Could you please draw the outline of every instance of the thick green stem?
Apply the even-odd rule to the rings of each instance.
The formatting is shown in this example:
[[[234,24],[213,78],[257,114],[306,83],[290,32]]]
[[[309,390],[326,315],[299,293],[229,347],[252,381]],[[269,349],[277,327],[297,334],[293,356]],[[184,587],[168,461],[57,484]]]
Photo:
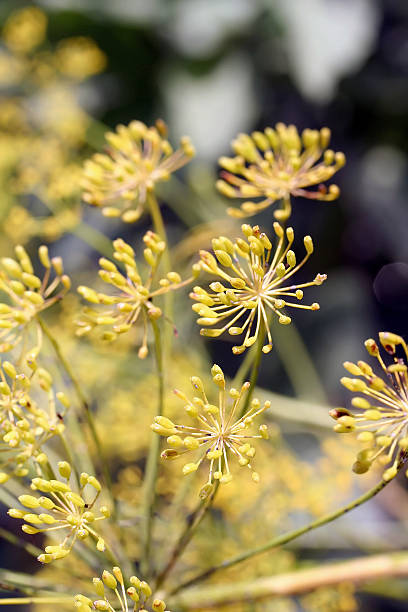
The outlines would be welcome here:
[[[156,484],[158,472],[160,449],[160,438],[157,434],[153,434],[147,459],[144,486],[143,512],[144,520],[144,530],[143,555],[141,563],[143,571],[147,573],[151,570],[149,566],[153,523],[153,516],[156,493]],[[158,383],[158,401],[157,416],[163,415],[164,409],[164,379],[163,356],[162,346],[159,325],[153,318],[152,325],[155,342],[155,352]]]
[[[173,549],[168,562],[157,578],[155,588],[156,590],[162,586],[179,558],[191,540],[213,502],[219,486],[219,481],[217,481],[211,495],[204,500],[201,500],[194,511],[189,517],[184,529],[176,543]]]
[[[185,588],[190,587],[208,578],[218,571],[227,569],[267,551],[283,545],[297,538],[306,533],[331,522],[366,502],[379,493],[389,482],[381,480],[378,484],[362,495],[353,501],[337,510],[322,517],[302,527],[286,533],[272,539],[258,547],[249,550],[210,568],[178,586],[171,594],[174,594]]]
[[[98,453],[106,485],[110,494],[116,510],[116,501],[112,489],[112,483],[107,461],[104,455],[103,448],[96,429],[91,409],[78,381],[72,370],[70,365],[64,356],[58,342],[45,322],[38,316],[38,321],[44,333],[47,337],[52,345],[57,356],[62,366],[70,380],[74,388],[79,401],[82,408],[91,433],[92,438]]]

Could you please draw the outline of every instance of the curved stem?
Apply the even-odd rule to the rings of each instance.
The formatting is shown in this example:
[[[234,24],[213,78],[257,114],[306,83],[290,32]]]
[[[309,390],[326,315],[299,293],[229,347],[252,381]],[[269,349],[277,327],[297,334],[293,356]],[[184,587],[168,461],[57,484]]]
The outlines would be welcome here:
[[[101,463],[102,470],[104,475],[106,485],[110,493],[111,499],[113,500],[115,511],[116,509],[116,501],[112,489],[112,483],[107,461],[104,455],[103,448],[96,429],[91,409],[78,381],[72,370],[70,365],[62,353],[60,345],[46,323],[38,315],[37,319],[42,330],[49,340],[52,345],[57,356],[61,364],[72,384],[74,388],[80,404],[82,408],[90,430],[91,435],[98,453]]]
[[[147,459],[144,484],[143,514],[144,518],[144,535],[142,564],[144,572],[147,574],[150,570],[149,563],[151,544],[153,520],[153,515],[156,493],[156,485],[158,470],[160,450],[160,436],[153,434]],[[164,409],[164,379],[163,356],[162,346],[159,326],[156,320],[152,319],[151,321],[154,334],[155,346],[155,353],[158,383],[158,401],[157,416],[163,415]]]
[[[389,481],[381,480],[378,484],[362,495],[353,501],[337,510],[322,517],[304,526],[281,535],[270,540],[258,547],[249,550],[210,568],[178,586],[171,594],[174,594],[185,588],[190,587],[208,578],[218,571],[227,569],[255,556],[285,544],[297,538],[306,533],[331,522],[354,509],[371,499],[376,495],[387,485]]]
[[[207,498],[199,503],[193,513],[189,516],[184,529],[176,543],[170,556],[169,560],[164,568],[158,576],[156,581],[155,590],[162,586],[179,558],[189,543],[213,502],[219,487],[219,481],[217,481],[211,495]]]

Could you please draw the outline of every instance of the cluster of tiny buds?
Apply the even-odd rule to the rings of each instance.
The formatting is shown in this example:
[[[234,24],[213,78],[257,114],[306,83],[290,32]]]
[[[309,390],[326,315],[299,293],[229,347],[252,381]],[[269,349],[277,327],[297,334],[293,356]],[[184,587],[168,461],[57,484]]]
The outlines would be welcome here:
[[[253,399],[243,414],[242,402],[250,387],[250,382],[245,382],[240,389],[231,388],[227,394],[224,374],[221,368],[216,364],[211,368],[212,380],[218,388],[218,401],[216,405],[209,402],[201,379],[195,376],[191,378],[192,388],[199,394],[190,400],[183,392],[175,389],[175,394],[184,402],[187,415],[195,422],[194,426],[177,424],[164,416],[156,416],[151,428],[156,433],[167,438],[167,443],[172,447],[162,451],[162,459],[176,459],[187,453],[197,451],[199,455],[196,461],[186,463],[182,469],[183,476],[197,471],[204,459],[208,461],[208,480],[200,491],[200,496],[203,500],[212,493],[215,481],[225,484],[232,480],[229,462],[235,458],[240,466],[250,468],[254,482],[260,482],[259,474],[253,470],[252,461],[257,450],[251,443],[251,439],[269,439],[267,425],[260,425],[257,434],[250,431],[255,418],[270,407],[270,402],[265,402],[263,407],[258,399]]]
[[[287,220],[291,213],[290,195],[300,196],[310,199],[330,201],[338,198],[339,188],[335,185],[330,185],[328,189],[323,183],[331,178],[345,163],[345,154],[327,149],[331,134],[328,128],[317,130],[305,129],[300,136],[295,126],[278,123],[275,128],[267,127],[264,132],[256,131],[251,134],[240,134],[232,143],[236,157],[221,157],[219,163],[223,169],[217,182],[217,188],[225,196],[231,198],[242,198],[246,200],[239,209],[229,207],[228,212],[231,216],[240,218],[250,216],[258,213],[279,200],[283,200],[283,207],[275,212],[274,216],[281,221]],[[317,185],[319,187],[313,191],[306,188]]]
[[[143,238],[145,248],[143,252],[144,258],[150,269],[145,281],[143,281],[135,257],[135,253],[132,247],[120,238],[113,241],[114,251],[113,258],[125,268],[125,274],[121,272],[116,264],[104,257],[99,260],[100,267],[99,276],[106,283],[114,287],[117,293],[113,294],[98,292],[89,287],[83,286],[78,287],[78,291],[82,297],[95,307],[86,307],[77,321],[77,335],[81,336],[89,333],[96,327],[108,328],[102,332],[102,339],[109,342],[116,340],[118,336],[131,330],[141,315],[143,332],[141,345],[138,354],[140,358],[145,358],[148,353],[147,341],[148,319],[155,320],[161,317],[162,313],[160,307],[153,303],[154,299],[170,291],[177,289],[192,281],[189,279],[183,281],[178,273],[173,271],[167,273],[166,277],[156,281],[155,276],[162,255],[166,247],[165,243],[155,232],[147,231]],[[196,266],[193,270],[193,275],[197,275],[200,271]],[[104,310],[96,309],[95,306],[103,306]]]
[[[39,313],[61,299],[66,292],[70,289],[71,283],[69,278],[64,272],[62,260],[59,256],[50,259],[48,249],[44,244],[38,248],[38,257],[45,270],[42,278],[36,275],[30,258],[23,246],[17,245],[15,249],[16,259],[5,257],[0,260],[2,270],[0,274],[0,290],[6,294],[8,303],[0,303],[0,352],[10,351],[21,339],[21,330]],[[55,276],[51,279],[52,271]]]
[[[389,332],[379,332],[380,343],[387,353],[393,357],[393,363],[387,366],[381,355],[380,349],[374,339],[370,338],[364,343],[369,355],[377,359],[385,378],[376,375],[371,366],[363,361],[353,362],[345,362],[344,366],[349,373],[360,378],[342,377],[341,382],[347,389],[361,395],[352,399],[352,406],[358,412],[353,412],[345,408],[333,409],[330,414],[336,420],[335,431],[339,433],[359,432],[357,438],[363,445],[363,449],[358,454],[353,470],[360,474],[368,471],[375,461],[384,466],[383,479],[387,481],[393,479],[408,457],[408,382],[407,369],[408,349],[403,337]],[[397,346],[403,350],[403,357],[397,356]]]
[[[304,236],[305,255],[299,263],[294,252],[290,247],[294,240],[293,227],[285,229],[276,221],[273,228],[278,239],[275,248],[267,235],[258,226],[242,225],[243,238],[238,238],[233,242],[223,235],[213,241],[214,256],[207,251],[200,251],[202,269],[209,274],[219,277],[221,281],[211,282],[208,290],[196,285],[190,296],[196,303],[192,308],[199,316],[197,323],[203,327],[200,331],[201,335],[208,337],[217,337],[227,331],[233,337],[244,336],[242,344],[233,346],[232,351],[236,354],[240,354],[255,343],[262,328],[268,339],[262,350],[268,354],[272,348],[269,313],[278,317],[279,324],[289,325],[292,320],[283,309],[290,308],[306,309],[314,311],[319,309],[319,304],[315,302],[310,305],[298,304],[303,298],[303,288],[320,285],[327,279],[326,275],[318,274],[311,282],[299,284],[285,283],[303,266],[314,250],[313,242],[310,236]]]
[[[100,515],[96,515],[93,508],[101,492],[101,483],[94,477],[84,472],[80,476],[80,487],[78,492],[73,491],[68,482],[71,476],[71,465],[65,461],[59,461],[58,468],[60,475],[65,481],[54,479],[47,480],[39,477],[32,479],[31,489],[47,494],[39,497],[32,495],[22,495],[18,498],[21,505],[29,509],[28,511],[15,508],[9,509],[8,513],[12,518],[21,519],[25,521],[21,528],[24,532],[31,535],[41,533],[69,530],[64,540],[57,545],[49,545],[45,547],[45,553],[38,555],[38,562],[47,563],[63,558],[68,555],[77,539],[84,540],[91,536],[96,542],[96,548],[102,552],[106,549],[103,538],[95,531],[94,524],[110,516],[110,510],[105,506],[99,507]],[[88,486],[94,490],[93,496],[84,495],[84,489]]]
[[[101,577],[94,577],[93,580],[94,591],[99,599],[93,600],[81,594],[75,595],[74,602],[75,609],[79,612],[89,612],[93,610],[116,612],[117,609],[121,612],[127,612],[131,609],[135,612],[148,612],[147,604],[152,612],[169,612],[164,601],[160,599],[154,599],[151,603],[152,590],[148,583],[134,576],[129,577],[130,586],[126,587],[121,568],[114,566],[111,572],[104,570]],[[109,595],[109,591],[115,594],[117,600],[117,604],[112,605]],[[128,597],[131,602],[129,607]]]
[[[30,377],[23,373],[17,371],[14,365],[8,361],[4,361],[0,366],[0,437],[5,446],[1,448],[3,455],[3,460],[0,464],[4,471],[0,471],[0,484],[5,483],[12,475],[22,477],[28,474],[27,462],[31,457],[38,465],[45,465],[48,461],[47,455],[42,451],[42,447],[52,436],[60,434],[64,431],[63,415],[65,410],[69,407],[69,400],[63,392],[58,392],[54,395],[52,388],[52,378],[49,372],[42,368],[36,369]],[[38,387],[47,394],[47,409],[41,408],[31,396],[34,387]],[[57,411],[56,400],[61,404],[61,409]]]
[[[128,126],[120,125],[116,128],[116,132],[110,132],[105,135],[109,145],[108,155],[98,153],[85,163],[82,187],[84,191],[83,200],[94,206],[101,207],[103,215],[107,217],[121,217],[123,221],[131,223],[139,219],[144,210],[148,194],[154,191],[156,182],[168,180],[173,172],[185,165],[194,155],[195,151],[189,139],[185,137],[180,140],[180,148],[175,151],[166,138],[167,128],[163,121],[158,120],[155,127],[148,127],[140,121],[132,121]]]

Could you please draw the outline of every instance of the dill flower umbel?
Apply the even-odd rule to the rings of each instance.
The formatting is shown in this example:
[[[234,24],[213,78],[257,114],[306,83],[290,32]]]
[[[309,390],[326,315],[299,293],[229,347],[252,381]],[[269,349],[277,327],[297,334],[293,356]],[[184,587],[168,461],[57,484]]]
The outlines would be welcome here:
[[[94,600],[81,594],[76,595],[74,599],[74,606],[80,612],[89,612],[92,610],[107,610],[111,612],[129,612],[130,609],[134,612],[171,612],[166,609],[166,604],[160,599],[155,599],[151,602],[152,590],[148,583],[139,579],[135,576],[131,576],[128,582],[130,586],[126,586],[121,569],[117,566],[112,568],[112,572],[104,570],[101,577],[93,577],[93,586],[98,599]]]
[[[268,310],[278,317],[279,323],[286,325],[291,323],[291,318],[282,312],[286,307],[319,310],[319,303],[314,303],[309,306],[295,303],[289,300],[294,298],[299,301],[303,299],[303,288],[324,283],[326,275],[318,274],[313,281],[297,285],[288,283],[289,279],[301,268],[313,252],[313,243],[310,235],[304,238],[306,254],[298,264],[295,254],[290,248],[294,240],[294,232],[291,227],[284,230],[279,223],[274,222],[274,230],[279,239],[275,250],[266,234],[260,231],[258,226],[251,227],[245,223],[242,227],[244,239],[239,238],[234,242],[223,236],[213,240],[213,246],[215,257],[207,251],[200,251],[202,268],[211,275],[219,277],[221,281],[212,282],[209,286],[210,292],[197,285],[189,296],[197,302],[192,308],[200,316],[196,323],[206,327],[200,330],[201,335],[209,337],[217,337],[227,330],[232,337],[246,334],[242,344],[233,347],[233,353],[240,354],[255,343],[262,327],[266,332],[268,339],[262,350],[267,354],[272,348],[272,339],[268,319]],[[206,329],[216,325],[217,329]]]
[[[269,127],[263,132],[258,131],[251,134],[241,134],[231,143],[236,157],[221,157],[219,163],[224,170],[220,173],[221,179],[217,181],[217,187],[221,193],[230,198],[246,198],[240,209],[229,208],[228,213],[232,216],[241,218],[256,214],[278,201],[282,200],[283,208],[274,212],[275,219],[286,220],[291,214],[290,196],[300,196],[310,199],[331,201],[339,197],[339,188],[335,185],[330,185],[328,190],[322,183],[330,179],[345,163],[345,154],[327,149],[331,134],[328,128],[317,130],[305,129],[300,137],[296,126],[279,123],[273,129]],[[318,185],[317,190],[308,190],[307,187]]]
[[[115,263],[105,258],[99,260],[100,267],[99,276],[105,282],[111,285],[117,290],[117,294],[110,294],[100,293],[86,286],[78,286],[78,291],[84,299],[94,305],[104,306],[102,310],[87,307],[83,310],[82,315],[77,322],[77,335],[81,336],[87,334],[97,327],[109,328],[102,332],[102,338],[106,341],[115,341],[120,334],[128,332],[142,316],[143,335],[139,353],[139,358],[145,358],[148,353],[147,343],[148,321],[152,319],[157,320],[162,314],[161,309],[153,303],[153,299],[173,290],[178,289],[192,280],[181,281],[180,275],[175,272],[169,272],[166,277],[158,281],[156,290],[152,287],[161,256],[166,247],[165,242],[155,233],[148,231],[143,238],[146,247],[144,251],[144,258],[150,269],[145,281],[143,281],[138,269],[133,248],[120,238],[113,241],[114,250],[114,258],[125,267],[126,275],[119,270]]]
[[[38,250],[39,259],[46,272],[42,277],[35,275],[32,262],[24,247],[18,244],[15,248],[16,259],[5,257],[0,260],[0,289],[5,295],[7,301],[0,303],[0,352],[7,352],[20,343],[24,346],[25,333],[31,323],[37,315],[61,299],[69,289],[71,285],[69,277],[64,273],[62,259],[59,257],[49,258],[48,249],[45,245],[40,246]],[[41,338],[39,326],[37,326],[37,345],[31,351],[31,357],[33,360],[40,350]]]
[[[145,209],[148,193],[153,192],[157,182],[168,180],[171,174],[186,164],[194,156],[194,149],[187,137],[181,138],[180,147],[175,152],[167,139],[167,128],[163,121],[157,121],[155,127],[148,127],[140,121],[132,121],[128,126],[120,125],[116,128],[116,132],[110,132],[105,136],[109,146],[108,154],[97,153],[85,163],[82,185],[84,191],[83,200],[89,204],[101,208],[104,215],[108,217],[121,217],[124,222],[136,222]]]
[[[250,432],[254,419],[270,407],[270,402],[265,402],[262,407],[258,399],[253,399],[247,411],[241,416],[242,407],[241,403],[250,387],[250,383],[245,381],[240,390],[231,387],[227,394],[223,370],[217,365],[213,365],[211,372],[215,384],[220,391],[217,405],[209,404],[201,379],[195,376],[191,378],[192,388],[199,394],[191,400],[179,390],[175,390],[175,394],[186,404],[185,411],[198,425],[191,426],[174,424],[171,420],[163,416],[156,416],[152,428],[154,432],[167,438],[167,442],[172,448],[164,450],[161,456],[165,459],[175,459],[187,453],[197,451],[201,454],[196,462],[187,462],[181,471],[186,475],[196,471],[205,459],[209,462],[209,471],[207,483],[200,489],[200,496],[204,498],[211,494],[216,479],[221,483],[229,483],[232,477],[228,460],[235,458],[242,467],[247,466],[252,472],[252,480],[259,482],[259,474],[253,470],[251,461],[255,455],[255,449],[249,441],[253,439],[268,438],[267,425],[260,425],[258,435]]]
[[[78,492],[72,491],[69,481],[71,474],[71,465],[65,461],[59,461],[58,466],[60,475],[64,480],[37,478],[32,479],[31,488],[47,494],[39,497],[31,495],[22,495],[18,498],[22,506],[29,509],[28,511],[14,508],[9,509],[8,514],[13,518],[25,520],[22,529],[25,533],[30,534],[53,532],[61,530],[68,530],[67,536],[57,545],[50,545],[45,547],[45,552],[37,557],[41,563],[48,563],[63,558],[68,555],[77,539],[84,540],[90,536],[96,541],[96,546],[99,551],[105,551],[105,544],[103,539],[94,528],[95,523],[111,516],[107,506],[102,506],[99,510],[100,514],[96,515],[93,508],[101,492],[101,485],[95,477],[85,473],[80,474],[80,487]],[[89,490],[93,490],[93,494],[89,494]]]
[[[346,388],[360,395],[352,399],[352,405],[358,412],[352,412],[343,408],[331,410],[331,416],[338,422],[334,428],[339,433],[359,431],[357,438],[365,446],[359,453],[352,469],[357,473],[367,472],[376,460],[386,467],[383,476],[384,480],[390,480],[396,475],[399,468],[408,458],[408,382],[407,369],[408,347],[402,337],[390,332],[379,332],[380,343],[387,353],[393,357],[393,361],[389,366],[384,362],[377,344],[374,339],[366,340],[365,345],[369,354],[377,359],[385,377],[377,376],[369,364],[363,361],[357,363],[345,362],[344,366],[349,373],[360,378],[342,377],[341,382]],[[401,355],[397,355],[397,347],[402,349]]]
[[[29,376],[17,371],[13,364],[5,360],[0,367],[0,446],[1,457],[0,466],[4,471],[0,471],[0,483],[6,482],[12,475],[22,477],[28,474],[27,462],[32,459],[39,465],[47,462],[47,458],[42,449],[43,445],[52,437],[60,434],[64,431],[63,416],[69,402],[64,393],[60,392],[54,394],[52,387],[52,377],[45,369],[39,368]],[[46,401],[39,404],[33,397],[34,392],[42,401],[41,392],[46,394]]]

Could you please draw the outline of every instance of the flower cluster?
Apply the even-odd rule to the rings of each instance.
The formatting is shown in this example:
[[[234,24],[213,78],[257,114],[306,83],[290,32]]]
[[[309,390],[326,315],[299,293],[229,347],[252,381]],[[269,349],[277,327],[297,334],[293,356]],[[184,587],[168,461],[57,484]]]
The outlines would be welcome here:
[[[201,379],[197,377],[191,377],[192,388],[199,394],[191,400],[179,390],[175,390],[175,394],[186,404],[185,411],[198,425],[191,426],[174,424],[171,420],[163,416],[157,416],[151,426],[154,432],[167,438],[167,443],[172,447],[163,451],[162,459],[175,459],[192,451],[201,450],[198,461],[186,463],[181,471],[186,475],[196,471],[205,458],[209,463],[209,473],[207,483],[200,489],[200,497],[205,498],[212,493],[215,479],[222,483],[229,483],[232,478],[228,458],[235,458],[241,466],[247,466],[252,472],[252,480],[259,482],[259,474],[253,470],[251,461],[255,455],[255,448],[250,444],[251,439],[268,438],[267,425],[260,425],[258,435],[249,431],[255,418],[270,407],[270,402],[265,402],[262,407],[258,399],[253,399],[247,411],[243,414],[242,402],[251,384],[245,381],[240,390],[231,387],[227,394],[224,373],[218,365],[214,365],[211,369],[212,378],[219,391],[218,405],[209,403]]]
[[[180,148],[175,151],[166,138],[167,129],[163,121],[158,121],[154,127],[148,127],[140,121],[133,121],[127,126],[121,125],[117,127],[116,132],[109,132],[106,136],[109,146],[109,154],[96,154],[85,163],[82,185],[84,191],[83,200],[93,206],[101,207],[104,215],[110,217],[121,217],[124,222],[135,222],[143,213],[149,193],[153,191],[157,182],[168,180],[173,172],[186,164],[194,156],[194,149],[188,138],[181,139]]]
[[[277,316],[280,324],[291,324],[291,318],[282,312],[285,307],[318,310],[320,305],[316,302],[309,306],[295,303],[289,300],[294,298],[299,301],[303,299],[303,288],[322,284],[327,275],[318,274],[313,281],[297,285],[288,284],[288,280],[302,267],[313,251],[313,243],[310,235],[304,238],[306,254],[298,264],[295,254],[290,248],[294,240],[294,232],[292,228],[283,229],[279,223],[274,222],[274,230],[279,239],[275,249],[267,235],[256,226],[242,225],[244,239],[239,238],[234,242],[223,236],[213,240],[213,246],[215,257],[207,251],[200,251],[202,268],[211,275],[219,277],[221,281],[212,282],[209,286],[210,292],[197,285],[189,296],[197,302],[192,309],[199,315],[198,324],[204,326],[200,334],[209,337],[217,337],[227,330],[231,336],[245,335],[243,342],[232,349],[235,354],[240,354],[255,343],[262,327],[267,334],[268,342],[263,348],[263,353],[268,353],[272,348],[272,340],[268,318],[268,310]],[[221,325],[215,329],[207,328]]]
[[[42,277],[35,275],[32,262],[24,247],[18,244],[15,248],[16,259],[5,257],[0,260],[0,290],[6,295],[6,302],[0,303],[0,352],[9,351],[24,340],[26,330],[37,314],[48,308],[63,297],[71,285],[69,277],[64,273],[62,259],[59,257],[49,258],[48,249],[44,244],[38,248],[38,255],[45,272]],[[42,338],[38,337],[37,346],[30,351],[30,359],[35,359],[40,349]]]
[[[246,217],[256,214],[279,200],[283,200],[283,208],[274,212],[275,217],[280,220],[286,220],[291,214],[290,196],[300,196],[311,199],[331,201],[339,196],[339,188],[335,185],[330,185],[328,190],[322,183],[330,179],[345,163],[344,153],[335,153],[327,148],[330,140],[330,131],[327,127],[320,130],[305,129],[300,136],[295,126],[278,123],[274,129],[269,127],[263,132],[253,132],[251,136],[246,134],[241,134],[231,143],[236,157],[221,157],[219,162],[224,170],[220,173],[221,178],[217,183],[217,187],[221,193],[230,198],[246,198],[240,209],[228,208],[229,214],[235,217]],[[318,185],[317,190],[308,190],[307,187]],[[256,203],[247,199],[257,199]]]
[[[112,568],[112,573],[104,569],[101,578],[93,577],[93,587],[99,599],[93,600],[81,594],[76,595],[74,601],[74,605],[78,612],[91,612],[91,610],[98,610],[114,612],[118,611],[123,612],[127,612],[131,609],[135,612],[147,612],[147,604],[152,612],[171,612],[166,609],[166,604],[160,599],[155,599],[151,602],[152,590],[148,583],[134,576],[129,577],[129,586],[126,587],[121,569],[117,566]],[[111,594],[115,596],[115,603],[111,603]]]
[[[148,323],[149,319],[158,319],[162,313],[161,309],[153,303],[153,299],[173,290],[180,288],[192,280],[181,281],[180,275],[175,272],[169,272],[166,277],[158,281],[156,290],[152,288],[160,259],[166,247],[165,242],[155,233],[148,231],[143,238],[146,247],[144,251],[144,258],[150,269],[145,281],[143,281],[139,272],[133,248],[121,239],[117,239],[113,242],[115,259],[125,267],[126,275],[119,270],[115,263],[105,258],[99,260],[100,267],[99,276],[105,282],[111,285],[117,290],[116,294],[104,294],[85,286],[78,287],[78,291],[83,298],[94,305],[104,306],[103,311],[88,307],[83,310],[82,315],[77,322],[77,335],[81,336],[90,332],[96,327],[102,326],[106,329],[102,334],[102,338],[107,341],[113,341],[121,334],[128,332],[136,323],[141,315],[143,322],[143,335],[139,353],[139,358],[144,358],[148,355],[147,341]]]
[[[14,365],[5,360],[0,368],[0,450],[2,454],[0,478],[0,483],[6,482],[12,475],[22,477],[28,474],[27,462],[33,458],[37,464],[47,464],[47,457],[41,448],[52,436],[61,434],[64,430],[63,415],[65,410],[69,405],[69,401],[63,392],[53,393],[51,375],[44,368],[38,368],[30,377],[22,373],[18,373]],[[34,400],[33,393],[46,392],[47,400],[46,410]],[[61,409],[57,409],[57,400],[61,405]]]
[[[363,361],[357,363],[345,362],[344,366],[349,373],[360,378],[342,377],[341,382],[346,388],[361,395],[352,399],[352,405],[357,411],[355,413],[343,408],[331,410],[331,415],[337,422],[334,429],[341,434],[359,430],[357,438],[365,447],[358,454],[353,470],[357,473],[367,472],[376,460],[386,467],[383,476],[384,480],[391,480],[408,457],[408,383],[407,368],[408,348],[403,338],[393,333],[381,332],[379,336],[381,345],[389,355],[393,356],[393,363],[386,365],[380,353],[380,349],[374,339],[368,339],[365,343],[368,353],[377,359],[386,378],[377,376],[369,364]],[[402,356],[397,356],[397,346],[402,349]]]
[[[90,536],[96,540],[96,546],[99,551],[105,551],[105,544],[103,538],[95,531],[94,523],[109,517],[110,513],[106,506],[101,506],[99,516],[92,510],[101,492],[101,485],[95,477],[85,473],[80,474],[80,488],[78,492],[72,491],[69,481],[71,474],[71,465],[65,461],[60,461],[58,465],[59,473],[64,480],[37,478],[32,479],[31,489],[48,494],[38,497],[31,495],[22,495],[18,498],[22,506],[29,509],[28,511],[14,508],[9,509],[8,514],[13,518],[25,520],[21,530],[28,534],[47,533],[62,530],[68,530],[67,536],[57,545],[50,545],[45,547],[45,553],[39,555],[38,560],[42,563],[48,563],[63,558],[68,555],[77,539],[84,540]],[[93,495],[85,494],[84,490],[87,486],[94,491]]]

